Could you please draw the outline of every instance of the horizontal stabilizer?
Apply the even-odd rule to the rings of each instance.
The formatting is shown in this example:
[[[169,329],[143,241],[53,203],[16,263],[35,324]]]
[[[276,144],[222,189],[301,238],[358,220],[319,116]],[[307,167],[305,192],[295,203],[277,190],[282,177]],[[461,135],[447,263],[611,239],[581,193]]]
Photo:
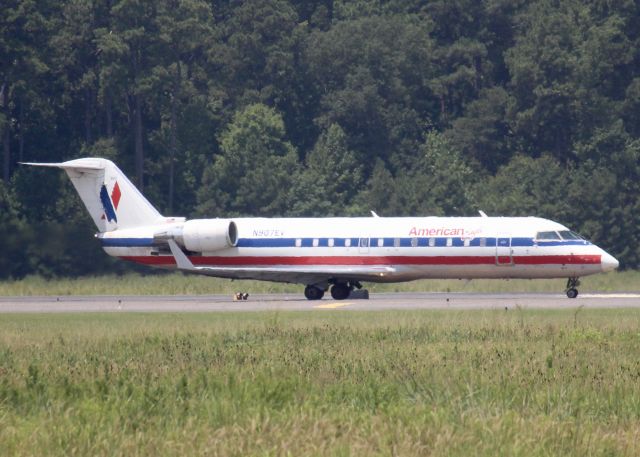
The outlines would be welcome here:
[[[81,163],[73,163],[77,161],[67,161],[69,162],[57,163],[44,163],[24,162],[20,162],[21,165],[56,168],[67,169],[73,169],[80,170],[84,169],[91,170],[100,170],[105,168],[103,165],[91,163],[88,163],[85,161]]]

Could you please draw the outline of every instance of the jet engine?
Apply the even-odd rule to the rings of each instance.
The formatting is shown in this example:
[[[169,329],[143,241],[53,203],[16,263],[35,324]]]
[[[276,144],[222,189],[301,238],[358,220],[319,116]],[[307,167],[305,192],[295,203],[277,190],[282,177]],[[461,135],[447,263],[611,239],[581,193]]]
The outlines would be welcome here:
[[[238,231],[235,222],[227,219],[198,219],[186,221],[181,227],[175,227],[166,232],[156,233],[154,237],[154,241],[161,241],[169,239],[173,239],[187,250],[194,252],[210,252],[236,246],[238,241]]]

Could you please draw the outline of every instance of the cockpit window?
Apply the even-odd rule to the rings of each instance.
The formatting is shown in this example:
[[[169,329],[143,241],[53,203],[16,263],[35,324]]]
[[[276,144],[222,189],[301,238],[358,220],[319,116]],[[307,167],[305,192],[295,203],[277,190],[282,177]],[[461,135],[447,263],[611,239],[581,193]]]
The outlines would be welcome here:
[[[537,241],[538,240],[560,240],[560,237],[557,232],[553,231],[547,231],[543,232],[538,232],[536,236]]]
[[[560,231],[559,233],[563,240],[582,240],[583,238],[579,235],[572,231],[567,230],[563,231]]]

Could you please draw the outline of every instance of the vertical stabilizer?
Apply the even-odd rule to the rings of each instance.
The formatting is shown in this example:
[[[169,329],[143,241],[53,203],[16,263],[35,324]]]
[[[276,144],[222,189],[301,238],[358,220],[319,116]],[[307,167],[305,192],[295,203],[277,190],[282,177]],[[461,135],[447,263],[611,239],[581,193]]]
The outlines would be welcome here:
[[[61,168],[65,170],[97,227],[100,232],[149,225],[157,223],[163,219],[162,215],[155,209],[113,162],[100,158],[84,158],[60,163],[24,163],[28,165]]]

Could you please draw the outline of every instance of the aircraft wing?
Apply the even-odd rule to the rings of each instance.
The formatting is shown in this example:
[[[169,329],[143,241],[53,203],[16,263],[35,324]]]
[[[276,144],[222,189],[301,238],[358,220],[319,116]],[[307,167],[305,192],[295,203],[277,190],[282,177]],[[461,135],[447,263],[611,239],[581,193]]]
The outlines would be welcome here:
[[[395,268],[388,266],[322,266],[290,266],[222,267],[194,266],[175,241],[171,239],[168,243],[179,270],[217,277],[236,279],[252,279],[292,283],[313,284],[319,283],[331,278],[336,278],[352,280],[375,280],[395,272]]]

